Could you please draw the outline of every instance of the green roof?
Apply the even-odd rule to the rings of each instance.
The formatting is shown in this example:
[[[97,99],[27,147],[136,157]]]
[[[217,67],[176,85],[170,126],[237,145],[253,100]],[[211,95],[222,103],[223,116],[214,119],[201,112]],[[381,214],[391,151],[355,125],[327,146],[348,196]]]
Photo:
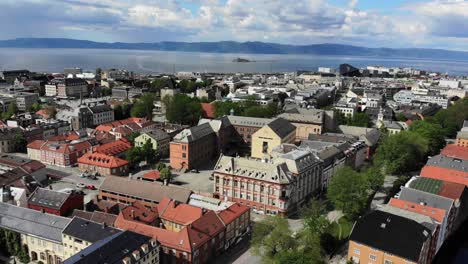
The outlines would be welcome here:
[[[439,193],[442,187],[443,183],[444,182],[436,179],[419,177],[419,178],[415,180],[410,183],[410,188],[411,188],[430,193],[437,194]]]

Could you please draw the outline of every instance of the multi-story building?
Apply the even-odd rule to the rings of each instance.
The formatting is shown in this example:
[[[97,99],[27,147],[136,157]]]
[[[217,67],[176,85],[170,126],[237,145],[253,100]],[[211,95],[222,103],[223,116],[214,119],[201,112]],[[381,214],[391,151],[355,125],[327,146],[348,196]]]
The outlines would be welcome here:
[[[165,197],[182,203],[187,203],[192,192],[191,190],[174,185],[166,185],[156,182],[150,182],[141,180],[137,180],[121,177],[107,176],[99,188],[99,192],[98,199],[116,202],[124,204],[131,204],[136,201],[142,202],[145,206],[152,207],[161,202]]]
[[[88,151],[92,149],[92,144],[87,140],[75,142],[62,142],[42,140],[35,140],[27,145],[28,158],[41,161],[43,163],[61,167],[66,167],[75,165],[78,161],[78,159]]]
[[[278,214],[282,215],[286,215],[296,210],[298,206],[312,196],[314,192],[320,190],[321,182],[321,165],[319,160],[315,155],[308,151],[295,149],[268,161],[258,159],[222,156],[218,161],[215,167],[214,174],[214,195],[222,199],[240,203],[251,207],[254,212],[264,213],[274,215]]]
[[[94,127],[105,123],[114,122],[114,110],[108,105],[97,105],[95,106],[89,106],[81,107],[78,111],[76,116],[72,117],[72,129],[77,130]]]
[[[208,122],[200,125],[190,128],[184,130],[175,136],[172,142],[170,142],[170,164],[173,169],[186,169],[199,168],[214,159],[218,154],[218,140],[216,134]]]
[[[437,179],[445,181],[453,182],[461,184],[468,186],[468,160],[464,160],[462,159],[449,157],[439,154],[428,159],[427,163],[422,169],[420,175],[424,177]]]
[[[48,139],[51,137],[53,137],[67,134],[70,130],[70,124],[68,121],[58,120],[52,120],[36,119],[36,123],[38,127],[42,130],[42,138],[44,139]]]
[[[431,230],[424,225],[408,218],[378,210],[370,213],[360,218],[355,225],[350,236],[350,240],[348,250],[348,259],[356,263],[381,263],[408,264],[406,263],[423,264],[430,263],[428,257],[431,240]]]
[[[19,111],[28,111],[33,105],[39,101],[39,94],[35,93],[20,92],[13,95],[16,99],[16,104],[18,108]]]
[[[68,258],[83,250],[93,244],[99,241],[113,236],[122,232],[122,231],[112,227],[102,224],[97,223],[84,219],[78,217],[74,217],[69,223],[62,231],[62,238],[64,253],[64,257]]]
[[[456,140],[456,145],[459,146],[464,147],[468,147],[468,129],[466,128],[463,129],[457,133]]]
[[[129,231],[123,231],[106,238],[89,246],[84,250],[80,251],[74,255],[65,260],[64,264],[102,263],[114,264],[119,263],[129,264],[133,263],[148,264],[159,264],[159,251],[160,245],[157,240],[144,235]]]
[[[146,142],[150,141],[151,144],[153,149],[157,151],[158,154],[162,157],[167,157],[169,153],[170,138],[169,134],[164,131],[160,129],[154,129],[154,130],[147,132],[143,133],[139,136],[135,138],[135,146],[140,147],[142,147]]]
[[[308,138],[309,134],[322,134],[325,128],[325,111],[313,109],[295,108],[295,112],[286,112],[277,116],[287,120],[296,127],[296,140],[299,141]]]
[[[103,176],[115,175],[113,176],[124,176],[128,174],[129,170],[129,161],[121,159],[117,157],[91,151],[89,151],[79,158],[77,162],[79,168],[81,172],[96,173]]]
[[[32,261],[39,261],[50,264],[61,264],[65,258],[61,232],[71,221],[69,218],[43,213],[35,210],[16,206],[5,203],[0,203],[0,216],[2,220],[0,223],[0,227],[16,232],[21,234],[21,244],[27,246],[29,256]]]
[[[277,118],[263,127],[253,134],[252,139],[252,151],[251,156],[257,158],[268,158],[274,148],[284,143],[294,143],[296,136],[296,127],[286,120],[282,118]]]
[[[30,196],[28,200],[28,208],[44,212],[51,214],[62,216],[67,216],[71,214],[74,209],[83,209],[84,205],[84,195],[73,191],[69,193],[52,190],[41,188],[37,188]]]
[[[236,141],[240,142],[244,146],[250,147],[252,140],[252,135],[260,129],[272,121],[274,119],[260,118],[248,117],[229,115],[228,119],[230,123],[233,127],[236,133],[233,135],[236,137]]]
[[[157,127],[156,123],[150,120],[143,118],[132,117],[125,119],[116,121],[99,125],[96,127],[96,131],[101,132],[108,133],[111,135],[115,136],[116,139],[119,139],[123,137],[128,137],[131,133],[136,132],[142,133],[151,131]]]
[[[0,153],[8,153],[15,152],[16,145],[15,140],[16,137],[21,135],[21,130],[16,128],[10,129],[12,128],[0,128]]]

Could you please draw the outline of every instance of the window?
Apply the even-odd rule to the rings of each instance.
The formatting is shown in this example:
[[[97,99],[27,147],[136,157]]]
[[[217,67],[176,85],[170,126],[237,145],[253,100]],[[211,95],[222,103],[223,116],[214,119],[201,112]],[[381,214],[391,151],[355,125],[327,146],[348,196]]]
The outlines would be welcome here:
[[[360,249],[355,248],[353,251],[354,251],[354,254],[359,255],[360,255]]]
[[[369,255],[370,260],[375,261],[377,260],[377,256],[372,254]]]
[[[268,142],[263,142],[262,149],[262,153],[267,153],[268,151]]]
[[[182,153],[182,158],[186,158],[186,153]]]
[[[386,259],[384,262],[384,264],[393,264],[393,262],[389,260]]]

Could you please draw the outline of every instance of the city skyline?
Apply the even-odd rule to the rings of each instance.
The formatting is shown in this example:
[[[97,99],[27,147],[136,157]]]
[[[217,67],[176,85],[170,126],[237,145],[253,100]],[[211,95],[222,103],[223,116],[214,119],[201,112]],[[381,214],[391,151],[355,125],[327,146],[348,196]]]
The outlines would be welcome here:
[[[62,1],[50,0],[27,0],[15,1],[7,0],[0,3],[0,19],[6,27],[0,33],[0,39],[11,39],[25,37],[45,37],[82,39],[106,42],[148,42],[171,41],[197,42],[212,41],[258,41],[297,45],[323,43],[339,43],[370,47],[390,47],[395,48],[414,47],[437,48],[456,50],[467,50],[465,43],[468,39],[468,24],[466,23],[468,11],[468,1],[457,0],[437,1],[378,1],[336,0],[330,1],[310,0],[301,0],[286,4],[280,1],[211,0],[163,1],[140,0],[136,1],[116,0],[66,0]]]

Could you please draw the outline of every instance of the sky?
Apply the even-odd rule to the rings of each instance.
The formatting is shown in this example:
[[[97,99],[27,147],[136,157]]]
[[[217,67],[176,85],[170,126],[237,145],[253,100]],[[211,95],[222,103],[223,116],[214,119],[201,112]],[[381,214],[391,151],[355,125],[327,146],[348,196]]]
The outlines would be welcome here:
[[[437,48],[457,50],[468,50],[468,0],[328,0],[141,0],[0,0],[0,39],[10,39],[26,37],[45,37],[81,39],[106,42],[148,42],[171,41],[203,42],[210,41],[258,41],[300,45],[322,43],[334,43],[373,47],[407,48],[414,47]]]

